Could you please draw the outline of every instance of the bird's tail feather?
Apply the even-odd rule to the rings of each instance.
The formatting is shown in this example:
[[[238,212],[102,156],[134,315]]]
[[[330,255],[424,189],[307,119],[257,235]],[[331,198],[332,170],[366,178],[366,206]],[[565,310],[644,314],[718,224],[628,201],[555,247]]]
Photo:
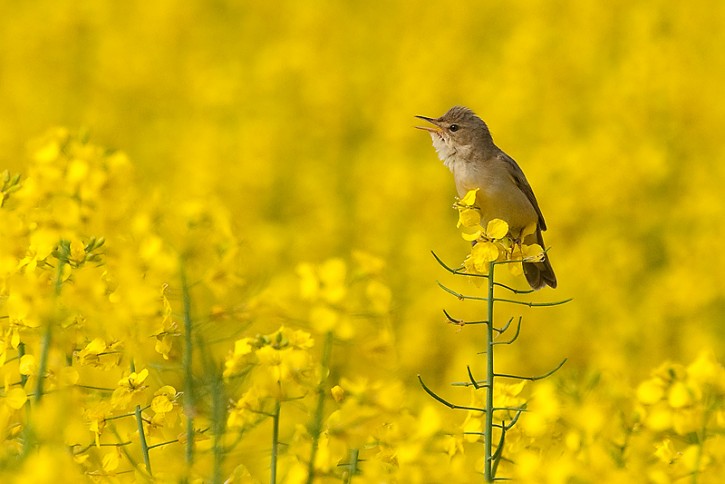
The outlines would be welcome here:
[[[550,261],[548,254],[545,254],[543,261],[537,262],[524,262],[523,265],[524,274],[530,286],[534,289],[539,289],[547,285],[555,289],[557,285],[557,280]],[[536,241],[543,249],[545,247],[541,231],[537,227],[536,236]]]

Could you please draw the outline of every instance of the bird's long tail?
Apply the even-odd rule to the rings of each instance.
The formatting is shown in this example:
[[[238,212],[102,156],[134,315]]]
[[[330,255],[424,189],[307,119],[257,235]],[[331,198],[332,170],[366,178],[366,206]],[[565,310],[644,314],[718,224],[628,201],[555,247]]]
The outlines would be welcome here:
[[[550,261],[548,254],[545,254],[544,260],[540,262],[524,262],[523,265],[524,274],[528,282],[533,289],[539,289],[547,285],[553,288],[557,287],[557,280]],[[524,243],[537,243],[543,248],[545,248],[541,230],[537,228],[535,241],[524,241]]]

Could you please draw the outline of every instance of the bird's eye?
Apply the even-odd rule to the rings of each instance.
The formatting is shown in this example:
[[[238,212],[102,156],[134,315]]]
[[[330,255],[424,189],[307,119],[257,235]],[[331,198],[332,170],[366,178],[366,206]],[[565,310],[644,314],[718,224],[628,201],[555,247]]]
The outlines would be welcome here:
[[[449,130],[452,132],[455,132],[459,130],[459,125],[455,124],[453,124],[449,126]]]

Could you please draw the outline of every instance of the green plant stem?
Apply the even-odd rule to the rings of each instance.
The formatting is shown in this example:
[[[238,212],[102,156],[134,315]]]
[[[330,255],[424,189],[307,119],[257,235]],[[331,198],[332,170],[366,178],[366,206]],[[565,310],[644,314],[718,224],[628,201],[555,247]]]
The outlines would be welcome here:
[[[39,403],[43,395],[44,380],[44,376],[47,370],[48,358],[52,334],[52,320],[46,322],[45,330],[41,338],[40,347],[40,351],[37,377],[34,394],[35,403]],[[56,271],[55,290],[55,298],[59,296],[61,291],[64,267],[67,262],[63,257],[59,257]]]
[[[357,468],[359,455],[359,449],[350,449],[350,457],[349,470],[348,474],[345,479],[345,484],[351,484],[353,477],[357,472]]]
[[[38,367],[38,373],[34,393],[35,394],[34,398],[36,403],[40,402],[44,391],[44,376],[47,370],[48,356],[50,344],[52,337],[51,323],[48,321],[41,339],[40,346],[40,355]]]
[[[326,383],[329,370],[333,340],[333,334],[330,330],[325,336],[323,351],[320,367],[320,381],[317,389],[318,395],[316,408],[313,420],[310,429],[310,433],[312,437],[312,444],[309,463],[308,464],[308,471],[307,484],[312,484],[314,479],[315,470],[314,465],[318,448],[319,439],[322,429],[322,424],[324,409],[324,404],[326,393]]]
[[[691,483],[696,484],[698,483],[700,472],[701,474],[702,457],[704,453],[704,447],[707,436],[707,423],[710,417],[710,411],[706,409],[703,419],[702,427],[698,435],[698,442],[697,451],[694,469],[691,478]]]
[[[18,345],[17,352],[18,350],[18,359],[22,361],[22,358],[25,354],[25,344],[21,341]],[[21,386],[24,388],[26,384],[28,379],[28,375],[21,375]]]
[[[211,388],[212,398],[212,425],[214,430],[212,435],[213,441],[212,445],[213,459],[213,484],[221,484],[223,481],[223,473],[222,466],[224,453],[223,452],[223,443],[222,441],[226,423],[225,409],[226,401],[223,381],[221,371],[215,368],[212,374]]]
[[[273,414],[272,445],[271,461],[270,480],[271,484],[276,484],[277,472],[278,447],[279,443],[279,425],[280,417],[281,403],[278,399],[275,404],[275,409]]]
[[[146,438],[143,425],[142,409],[140,405],[136,405],[134,412],[135,417],[139,434],[140,443],[146,469],[149,476],[152,476],[151,463],[150,464],[149,447]],[[136,371],[134,360],[131,360],[130,367],[132,374]]]
[[[184,374],[184,411],[186,418],[186,432],[185,461],[188,468],[193,464],[194,452],[194,409],[195,405],[193,381],[192,362],[193,351],[192,336],[191,299],[185,271],[183,261],[180,261],[180,273],[182,292],[184,319],[184,347],[182,359],[182,363]]]
[[[148,444],[147,443],[143,426],[143,421],[141,408],[138,404],[135,408],[135,417],[137,422],[139,434],[140,442],[147,473],[150,475],[152,475]]]
[[[494,381],[494,336],[493,332],[494,302],[494,273],[495,263],[490,261],[489,266],[487,309],[487,332],[486,353],[486,390],[484,440],[484,474],[485,482],[490,483],[494,481],[492,455],[493,421],[494,404],[493,403]]]

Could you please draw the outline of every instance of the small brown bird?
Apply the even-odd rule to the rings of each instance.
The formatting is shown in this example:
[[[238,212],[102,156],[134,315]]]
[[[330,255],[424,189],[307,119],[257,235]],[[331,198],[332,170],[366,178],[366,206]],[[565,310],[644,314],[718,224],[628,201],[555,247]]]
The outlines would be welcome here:
[[[421,116],[415,116],[431,123],[433,127],[415,126],[430,133],[434,147],[439,157],[453,174],[459,197],[463,197],[469,190],[478,189],[476,204],[481,210],[482,225],[495,218],[502,219],[509,224],[511,236],[517,237],[526,226],[536,223],[536,232],[525,237],[524,244],[538,244],[545,249],[542,233],[546,228],[546,224],[532,189],[519,165],[509,156],[495,145],[485,122],[469,109],[461,106],[456,106],[437,119]],[[545,285],[556,288],[557,281],[547,253],[542,262],[523,262],[525,277],[532,288],[539,289]]]

